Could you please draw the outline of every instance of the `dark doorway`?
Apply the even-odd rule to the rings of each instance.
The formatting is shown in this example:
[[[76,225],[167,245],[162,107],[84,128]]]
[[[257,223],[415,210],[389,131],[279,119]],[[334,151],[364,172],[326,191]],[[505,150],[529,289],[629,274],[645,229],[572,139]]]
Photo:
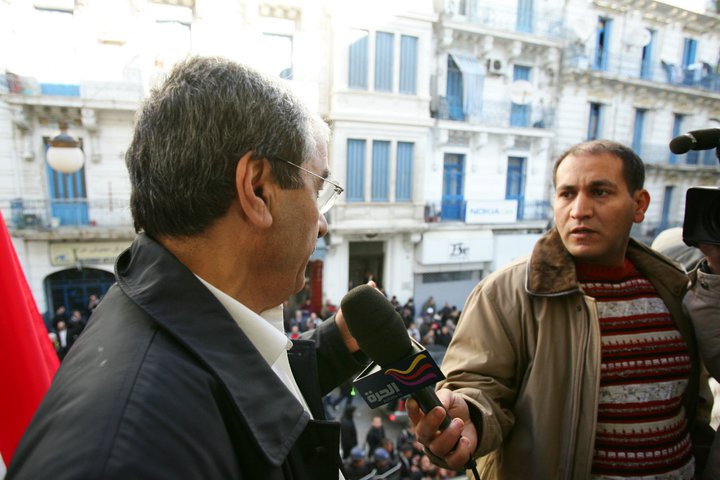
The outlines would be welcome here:
[[[350,242],[349,249],[349,282],[348,289],[366,283],[372,277],[379,288],[383,288],[384,252],[384,242],[377,241],[371,242]]]
[[[91,268],[71,269],[56,272],[45,278],[45,289],[48,299],[48,316],[52,317],[52,312],[61,305],[65,306],[67,313],[77,309],[86,316],[89,296],[93,294],[101,298],[115,281],[115,277],[112,273],[102,270]]]

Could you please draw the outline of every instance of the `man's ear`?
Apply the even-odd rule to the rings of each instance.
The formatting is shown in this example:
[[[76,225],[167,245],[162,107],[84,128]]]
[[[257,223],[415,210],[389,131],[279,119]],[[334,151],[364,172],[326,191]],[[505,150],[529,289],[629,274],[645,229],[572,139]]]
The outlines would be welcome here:
[[[633,194],[634,207],[634,223],[640,223],[644,220],[645,214],[649,206],[650,200],[650,196],[648,191],[644,189],[640,189]]]
[[[273,223],[268,203],[268,195],[274,185],[271,169],[267,160],[259,158],[252,159],[253,152],[249,150],[239,161],[236,167],[235,178],[238,202],[243,213],[248,221],[260,227],[268,227]]]

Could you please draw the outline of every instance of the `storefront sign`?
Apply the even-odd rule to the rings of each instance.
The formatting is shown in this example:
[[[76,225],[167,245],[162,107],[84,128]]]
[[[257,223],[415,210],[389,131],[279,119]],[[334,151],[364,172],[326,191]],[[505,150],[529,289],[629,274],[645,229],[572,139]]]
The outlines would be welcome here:
[[[471,224],[486,224],[509,223],[513,223],[517,221],[517,208],[518,204],[517,200],[498,200],[494,201],[468,201],[466,209],[466,223]]]
[[[115,260],[119,254],[127,248],[131,242],[84,242],[50,243],[50,263],[54,266],[76,266],[79,264],[114,264]]]

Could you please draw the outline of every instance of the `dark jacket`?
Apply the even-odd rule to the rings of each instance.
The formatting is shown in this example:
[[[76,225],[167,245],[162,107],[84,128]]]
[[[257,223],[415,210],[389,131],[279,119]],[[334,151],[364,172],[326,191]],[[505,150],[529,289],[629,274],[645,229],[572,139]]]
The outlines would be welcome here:
[[[10,466],[6,479],[180,478],[185,479],[337,479],[339,468],[339,422],[324,421],[321,397],[362,366],[346,349],[333,321],[324,321],[308,340],[296,340],[288,356],[298,384],[316,420],[312,421],[220,303],[184,265],[148,236],[140,235],[116,263],[117,284],[108,291],[84,332],[59,369],[49,391],[19,445]]]

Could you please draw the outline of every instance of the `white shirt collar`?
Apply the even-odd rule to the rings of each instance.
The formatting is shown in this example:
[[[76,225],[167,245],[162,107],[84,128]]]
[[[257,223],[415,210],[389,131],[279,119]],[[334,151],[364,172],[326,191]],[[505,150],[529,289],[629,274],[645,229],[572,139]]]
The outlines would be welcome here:
[[[258,315],[236,300],[209,283],[200,277],[196,275],[198,279],[202,282],[226,309],[238,325],[248,337],[267,363],[271,366],[275,363],[282,352],[291,348],[292,343],[285,334],[283,328],[283,306],[280,305],[262,312]]]

